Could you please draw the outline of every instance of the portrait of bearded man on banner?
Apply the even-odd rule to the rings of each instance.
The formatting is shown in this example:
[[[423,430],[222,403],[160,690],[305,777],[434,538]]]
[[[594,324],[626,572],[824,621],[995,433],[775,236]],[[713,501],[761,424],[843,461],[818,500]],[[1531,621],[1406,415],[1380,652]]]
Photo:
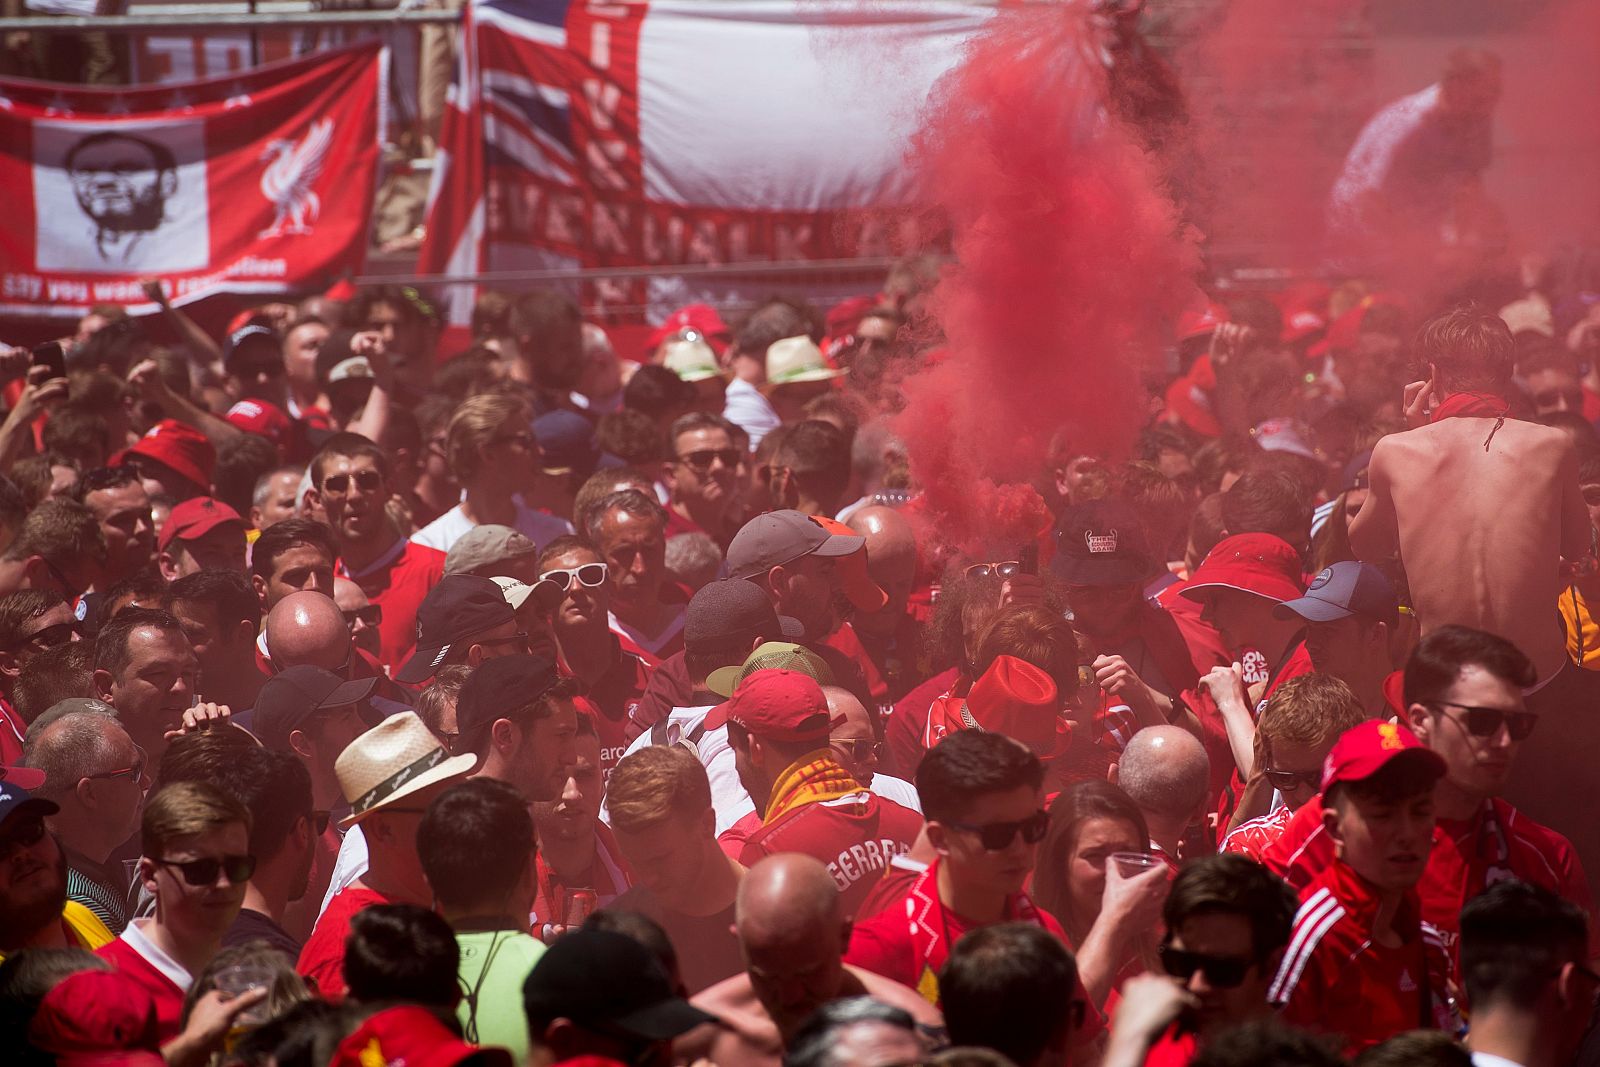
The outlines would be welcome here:
[[[115,132],[100,132],[85,138],[68,151],[66,165],[78,205],[95,226],[94,246],[103,260],[125,266],[140,239],[160,228],[165,216],[165,203],[177,188],[176,160],[169,147],[144,138]]]

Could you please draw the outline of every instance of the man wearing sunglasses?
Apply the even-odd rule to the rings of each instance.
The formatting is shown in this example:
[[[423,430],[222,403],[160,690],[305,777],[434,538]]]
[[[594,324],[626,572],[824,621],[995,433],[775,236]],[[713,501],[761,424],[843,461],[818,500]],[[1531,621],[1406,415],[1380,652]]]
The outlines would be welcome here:
[[[458,664],[474,667],[494,658],[528,654],[528,634],[520,625],[515,608],[494,579],[463,574],[446,575],[428,593],[417,611],[417,650],[395,675],[396,681],[413,686],[427,681],[443,666]]]
[[[1420,641],[1405,667],[1403,691],[1409,722],[1422,742],[1442,759],[1447,771],[1435,794],[1438,824],[1419,889],[1424,919],[1436,927],[1444,944],[1455,952],[1461,905],[1497,882],[1511,876],[1557,893],[1595,914],[1587,876],[1572,845],[1565,837],[1528,817],[1500,796],[1512,770],[1529,755],[1521,750],[1530,736],[1546,725],[1523,705],[1522,687],[1531,683],[1533,667],[1528,658],[1503,638],[1480,631],[1451,626],[1434,631]],[[1332,861],[1333,844],[1313,801],[1292,817],[1279,840],[1268,847],[1261,859],[1300,890]]]
[[[77,948],[95,950],[111,942],[115,937],[89,909],[67,897],[68,866],[66,858],[44,821],[59,809],[53,802],[30,794],[27,787],[38,788],[44,781],[42,773],[28,768],[11,768],[0,771],[0,959],[25,948]]]
[[[11,765],[20,759],[26,725],[12,707],[14,686],[23,669],[37,653],[78,640],[80,623],[63,597],[54,591],[26,589],[0,596],[0,764]]]
[[[1188,1062],[1198,1045],[1222,1030],[1271,1015],[1267,992],[1288,944],[1299,902],[1287,885],[1260,865],[1242,856],[1209,856],[1186,867],[1173,882],[1162,912],[1167,935],[1159,950],[1162,974],[1139,975],[1124,984],[1103,1067],[1135,1067]]]
[[[141,823],[142,854],[137,878],[155,900],[155,916],[132,921],[117,940],[99,950],[99,955],[149,992],[155,1002],[158,1037],[163,1043],[178,1035],[185,996],[194,981],[221,948],[223,937],[240,911],[257,859],[250,851],[250,814],[234,797],[197,782],[175,782],[160,789],[147,802]]]
[[[119,864],[110,858],[137,832],[145,792],[154,769],[113,715],[107,711],[74,711],[57,718],[27,743],[27,766],[43,773],[46,781],[34,790],[36,796],[51,801],[59,808],[47,821],[68,861],[68,897],[92,911],[114,934],[120,934],[127,924],[128,879]]]
[[[719,415],[703,412],[692,412],[675,420],[669,435],[673,448],[672,458],[663,464],[662,480],[669,492],[667,538],[683,533],[703,532],[724,547],[732,533],[727,527],[731,507],[737,502],[739,466],[743,456],[735,446],[731,425]]]
[[[445,552],[399,537],[385,509],[391,493],[388,455],[371,441],[356,434],[341,433],[329,438],[309,464],[313,487],[307,494],[308,504],[323,507],[339,551],[339,575],[359,584],[372,603],[382,606],[380,629],[383,665],[393,668],[405,662],[417,641],[417,611],[427,593],[444,575]]]

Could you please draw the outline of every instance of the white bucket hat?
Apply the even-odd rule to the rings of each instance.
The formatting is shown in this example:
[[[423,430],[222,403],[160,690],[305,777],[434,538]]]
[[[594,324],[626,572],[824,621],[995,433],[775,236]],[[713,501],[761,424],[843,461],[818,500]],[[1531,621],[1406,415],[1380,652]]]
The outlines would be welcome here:
[[[468,754],[452,757],[414,712],[408,711],[391,716],[356,738],[336,759],[335,770],[342,792],[353,811],[339,824],[347,829],[371,813],[437,783],[468,774],[477,763],[476,755]]]
[[[844,370],[829,366],[820,348],[808,336],[797,336],[773,342],[767,350],[765,362],[768,386],[831,380],[845,375]]]

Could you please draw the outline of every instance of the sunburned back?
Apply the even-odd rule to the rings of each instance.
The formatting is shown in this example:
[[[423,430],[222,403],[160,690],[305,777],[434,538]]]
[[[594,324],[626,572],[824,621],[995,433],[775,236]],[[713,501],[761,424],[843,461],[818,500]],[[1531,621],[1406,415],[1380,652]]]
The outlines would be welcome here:
[[[1423,632],[1454,623],[1499,633],[1532,657],[1542,679],[1553,675],[1563,662],[1562,633],[1555,607],[1561,587],[1562,504],[1572,472],[1567,459],[1571,439],[1560,431],[1508,419],[1496,430],[1496,419],[1455,418],[1383,439],[1373,465],[1381,464],[1394,504],[1400,554]]]

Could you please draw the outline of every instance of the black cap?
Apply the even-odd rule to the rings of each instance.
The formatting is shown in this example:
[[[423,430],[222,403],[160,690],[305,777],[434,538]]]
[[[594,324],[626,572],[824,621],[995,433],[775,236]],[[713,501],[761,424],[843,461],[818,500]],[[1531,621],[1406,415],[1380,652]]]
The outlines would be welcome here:
[[[1111,586],[1137,583],[1149,576],[1152,568],[1146,549],[1146,541],[1141,523],[1130,507],[1123,502],[1112,500],[1097,500],[1065,509],[1056,527],[1057,552],[1051,563],[1052,573],[1068,584],[1086,586]]]
[[[289,738],[292,731],[302,728],[318,711],[357,704],[369,697],[376,684],[377,678],[347,680],[333,673],[311,665],[298,665],[287,669],[269,679],[262,687],[251,715],[251,730],[266,748],[289,752]]]
[[[457,702],[457,732],[463,737],[519,708],[525,707],[537,700],[561,680],[555,663],[543,657],[531,655],[511,655],[487,660],[470,674],[461,689]]]
[[[1301,598],[1284,602],[1273,608],[1274,617],[1287,620],[1296,616],[1312,623],[1331,622],[1357,616],[1372,622],[1386,622],[1392,627],[1398,623],[1398,599],[1393,585],[1381,571],[1369,564],[1352,561],[1336,562],[1314,578]]]
[[[747,580],[730,578],[711,582],[696,591],[685,609],[684,638],[686,651],[697,655],[714,653],[733,649],[739,658],[748,652],[753,641],[799,640],[804,636],[802,624],[791,618],[778,616],[769,596],[757,585]]]
[[[231,372],[243,365],[245,356],[253,352],[259,352],[251,362],[282,362],[281,341],[276,331],[265,325],[252,323],[244,326],[233,332],[228,338],[224,359],[224,367]]]
[[[418,636],[416,650],[395,676],[396,680],[408,684],[419,683],[433,676],[455,642],[515,620],[515,612],[506,601],[500,586],[490,578],[467,574],[450,574],[444,576],[427,594],[418,608],[417,617]]]
[[[720,1021],[675,994],[667,975],[654,955],[634,939],[615,932],[580,928],[557,939],[538,961],[522,985],[525,1014],[532,1020],[566,1018],[582,1028],[649,1042],[668,1041],[700,1025]]]

